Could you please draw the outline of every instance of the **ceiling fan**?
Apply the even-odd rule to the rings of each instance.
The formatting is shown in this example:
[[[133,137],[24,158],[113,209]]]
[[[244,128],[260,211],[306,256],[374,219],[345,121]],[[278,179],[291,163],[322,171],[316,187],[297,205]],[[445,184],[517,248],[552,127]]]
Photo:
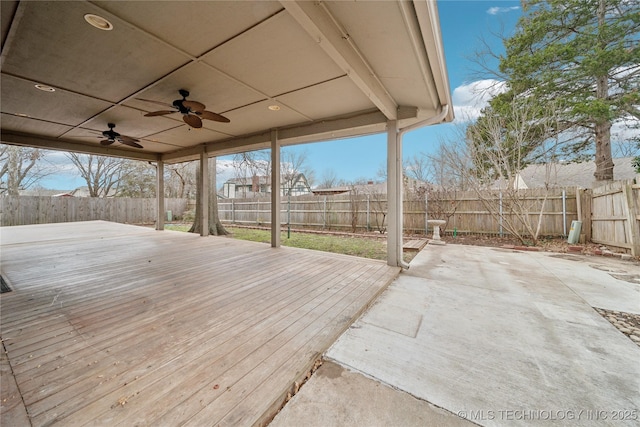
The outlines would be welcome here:
[[[206,119],[219,122],[230,123],[229,119],[219,114],[207,110],[205,105],[196,101],[191,101],[186,99],[189,95],[189,91],[180,88],[179,93],[184,98],[180,99],[174,100],[172,104],[168,104],[151,100],[136,98],[139,100],[153,103],[173,108],[172,110],[163,110],[152,112],[145,114],[146,117],[158,116],[170,114],[177,112],[182,113],[184,122],[193,128],[202,128],[202,119]]]
[[[107,139],[100,141],[100,144],[105,146],[110,145],[117,141],[125,145],[137,148],[143,148],[143,146],[137,143],[138,140],[118,133],[114,131],[115,124],[111,123],[108,123],[109,130],[102,132],[102,136]]]

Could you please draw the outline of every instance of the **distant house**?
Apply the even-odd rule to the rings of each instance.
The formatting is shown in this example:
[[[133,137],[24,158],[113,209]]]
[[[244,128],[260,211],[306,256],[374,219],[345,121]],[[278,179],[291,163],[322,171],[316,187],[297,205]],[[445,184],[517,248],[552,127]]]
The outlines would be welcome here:
[[[270,195],[272,190],[269,176],[254,176],[249,178],[240,178],[229,180],[223,184],[221,193],[224,198],[239,198],[262,197]],[[311,193],[311,189],[304,174],[300,173],[293,177],[290,181],[284,180],[281,184],[280,195],[285,196],[289,195],[294,196],[309,194]]]
[[[594,160],[580,163],[558,163],[538,164],[528,165],[518,176],[517,181],[517,188],[525,189],[528,188],[542,188],[548,185],[550,187],[569,187],[592,188],[595,182],[594,173],[596,168]],[[632,165],[632,157],[614,159],[614,180],[625,180],[635,178],[636,173]]]

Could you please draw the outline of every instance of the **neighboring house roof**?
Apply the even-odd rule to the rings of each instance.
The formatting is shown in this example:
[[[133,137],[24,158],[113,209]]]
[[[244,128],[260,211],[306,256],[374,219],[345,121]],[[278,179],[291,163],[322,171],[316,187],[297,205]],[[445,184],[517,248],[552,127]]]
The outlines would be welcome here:
[[[522,182],[527,186],[523,188],[542,188],[547,184],[552,187],[571,187],[592,188],[595,182],[594,173],[596,168],[593,160],[580,163],[561,163],[539,164],[529,165],[519,174]],[[614,159],[614,180],[623,180],[632,179],[637,175],[631,163],[632,157]]]
[[[377,183],[370,182],[366,184],[359,184],[349,187],[355,189],[358,193],[369,194],[387,194],[387,183],[383,182]]]
[[[230,184],[250,186],[254,184],[261,185],[270,185],[270,176],[257,175],[252,177],[243,177],[230,179],[225,182],[226,184]],[[290,182],[295,183],[302,181],[307,182],[306,177],[303,173],[298,173]],[[281,185],[286,185],[286,180],[281,179]]]
[[[350,188],[346,187],[336,187],[332,188],[319,188],[313,189],[311,190],[314,195],[333,195],[346,193],[350,191]]]
[[[242,185],[246,185],[250,186],[255,183],[260,185],[269,184],[269,177],[265,176],[256,176],[254,177],[247,177],[235,178],[227,180],[224,184],[234,184],[238,186]]]
[[[34,189],[20,190],[19,193],[20,196],[48,196],[52,197],[67,196],[73,196],[73,190],[53,190],[38,188],[39,189]]]

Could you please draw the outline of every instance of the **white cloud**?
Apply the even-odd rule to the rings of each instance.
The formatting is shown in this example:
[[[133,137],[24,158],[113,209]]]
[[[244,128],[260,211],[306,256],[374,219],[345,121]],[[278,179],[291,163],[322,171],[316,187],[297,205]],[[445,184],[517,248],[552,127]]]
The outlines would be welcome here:
[[[231,180],[235,177],[236,171],[234,165],[233,159],[216,159],[216,183],[218,187],[222,186],[226,181]]]
[[[518,6],[513,6],[509,7],[492,7],[490,8],[485,12],[491,15],[496,15],[502,13],[508,13],[508,12],[520,9],[520,7]]]
[[[636,156],[640,155],[640,150],[638,150],[637,141],[640,140],[640,120],[630,116],[628,116],[622,120],[614,123],[611,129],[611,142],[613,157],[623,157]]]
[[[486,79],[464,84],[455,88],[453,92],[452,96],[456,118],[456,122],[467,122],[476,120],[480,115],[482,109],[487,106],[489,101],[496,95],[505,91],[506,87],[504,82],[493,79]]]

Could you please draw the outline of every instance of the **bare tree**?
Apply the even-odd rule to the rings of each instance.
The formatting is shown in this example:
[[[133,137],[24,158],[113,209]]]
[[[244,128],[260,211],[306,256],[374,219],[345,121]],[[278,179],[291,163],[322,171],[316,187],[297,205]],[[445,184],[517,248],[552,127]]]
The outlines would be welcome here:
[[[44,157],[45,153],[41,150],[33,148],[0,144],[0,194],[6,194],[14,196],[18,195],[20,190],[28,188],[32,186],[45,176],[50,173],[40,162]]]
[[[428,157],[423,154],[416,154],[405,161],[403,166],[404,174],[408,177],[421,182],[428,182],[430,177],[430,173],[433,166]]]
[[[335,187],[338,183],[338,178],[335,170],[330,168],[325,170],[322,175],[317,187],[322,189],[331,188]]]
[[[106,197],[116,195],[118,190],[118,186],[121,179],[131,172],[129,160],[88,154],[68,153],[66,155],[76,167],[87,185],[90,197]]]
[[[165,165],[165,196],[175,198],[188,198],[195,197],[196,187],[195,176],[196,165],[195,167],[195,162],[184,162],[182,163]]]
[[[233,159],[236,172],[236,178],[243,180],[245,183],[251,180],[260,180],[266,187],[270,187],[271,156],[269,150],[261,150],[259,151],[247,152],[236,154]],[[310,186],[314,179],[314,172],[308,165],[308,151],[306,150],[299,152],[292,149],[284,148],[281,153],[280,172],[282,193],[287,194],[296,182],[300,174],[304,174]],[[272,187],[271,191],[281,191]],[[245,185],[242,189],[246,189]]]
[[[356,185],[351,185],[349,193],[350,209],[351,216],[350,221],[351,219],[351,232],[354,233],[357,231],[359,213],[360,203],[360,194]]]
[[[369,201],[370,210],[373,224],[367,224],[371,226],[380,233],[383,234],[387,231],[387,224],[386,220],[388,205],[387,196],[386,192],[381,191],[378,186],[364,186],[360,193],[365,195]]]
[[[535,198],[527,197],[520,185],[520,172],[533,158],[538,159],[553,156],[557,151],[560,142],[549,137],[537,150],[532,151],[528,145],[533,138],[540,138],[540,134],[556,135],[553,131],[555,123],[535,119],[540,116],[525,103],[521,108],[511,109],[507,120],[510,125],[505,131],[505,118],[499,115],[485,114],[484,119],[468,127],[464,140],[458,139],[440,147],[438,162],[444,163],[447,170],[455,171],[454,180],[469,186],[477,195],[485,208],[496,220],[501,222],[505,229],[524,244],[526,236],[530,237],[535,245],[538,241],[544,208],[548,197],[548,188],[541,189],[539,196]],[[497,204],[497,195],[490,189],[500,189],[501,202]],[[537,222],[532,222],[531,218],[537,216]],[[547,109],[556,107],[548,104]]]
[[[258,151],[244,152],[234,155],[233,162],[236,179],[240,180],[244,184],[251,182],[257,182],[259,185],[260,176],[264,180],[264,184],[268,186],[271,182],[268,182],[269,176],[269,172],[271,168],[271,160],[270,153],[267,149]],[[242,197],[248,197],[247,185],[241,185]]]
[[[297,152],[292,149],[282,149],[280,171],[281,175],[281,184],[285,194],[287,194],[293,187],[300,174],[304,174],[310,186],[312,185],[315,175],[312,169],[308,165],[308,150]]]

